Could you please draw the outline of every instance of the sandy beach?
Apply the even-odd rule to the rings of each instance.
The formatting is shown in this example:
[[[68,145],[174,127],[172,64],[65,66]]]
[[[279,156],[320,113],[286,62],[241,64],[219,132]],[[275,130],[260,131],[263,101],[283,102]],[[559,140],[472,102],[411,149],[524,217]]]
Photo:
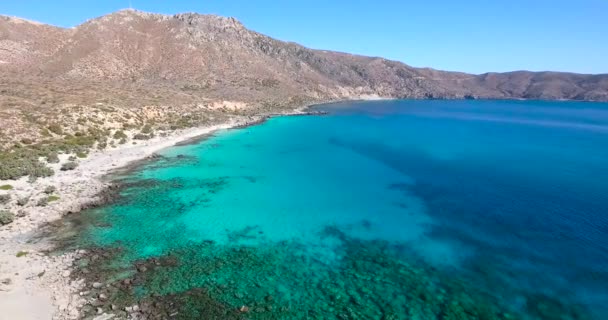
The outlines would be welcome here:
[[[102,178],[112,171],[125,166],[135,161],[145,159],[160,150],[197,137],[213,133],[218,130],[244,126],[258,122],[264,118],[260,117],[234,118],[223,124],[175,131],[152,139],[134,144],[130,142],[113,149],[92,151],[88,157],[80,160],[77,169],[70,171],[59,171],[59,164],[51,165],[56,173],[51,177],[38,179],[32,183],[25,177],[15,181],[0,181],[0,185],[10,184],[14,188],[1,194],[9,194],[15,199],[26,197],[33,199],[45,196],[44,191],[47,186],[54,186],[60,199],[43,207],[37,206],[33,200],[23,207],[17,205],[14,201],[4,207],[18,216],[13,223],[0,227],[0,311],[0,320],[75,319],[79,317],[79,308],[87,301],[78,294],[86,285],[83,280],[77,281],[70,279],[70,271],[73,261],[85,252],[70,252],[57,256],[50,256],[45,253],[53,245],[44,239],[34,238],[43,225],[57,220],[66,214],[78,212],[89,204],[99,200],[95,197],[110,184]],[[112,316],[100,314],[99,319],[108,319]]]

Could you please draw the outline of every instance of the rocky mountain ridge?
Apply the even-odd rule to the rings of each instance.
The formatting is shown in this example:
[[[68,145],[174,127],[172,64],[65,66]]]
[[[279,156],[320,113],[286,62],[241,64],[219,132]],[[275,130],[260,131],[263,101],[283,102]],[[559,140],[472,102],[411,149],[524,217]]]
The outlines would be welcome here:
[[[509,99],[551,99],[608,101],[608,74],[593,75],[553,72],[530,72],[488,73],[479,75],[412,67],[397,61],[330,51],[309,49],[296,43],[280,41],[248,29],[236,19],[195,13],[168,15],[148,13],[132,10],[122,10],[111,14],[89,20],[73,28],[62,28],[12,17],[0,16],[0,149],[10,149],[16,141],[36,142],[65,139],[94,132],[97,140],[100,131],[112,133],[122,127],[129,130],[149,124],[168,129],[206,125],[234,115],[247,116],[280,112],[308,104],[341,100],[383,98],[445,99],[482,98]],[[48,133],[51,126],[62,128],[61,134]]]
[[[138,88],[144,94],[152,88],[162,87],[169,92],[166,101],[174,101],[174,92],[197,99],[201,97],[256,102],[267,100],[286,102],[290,99],[331,100],[356,98],[360,96],[375,96],[395,98],[500,98],[608,100],[608,75],[589,75],[555,72],[529,72],[489,73],[478,75],[412,67],[396,61],[307,48],[295,43],[280,41],[247,29],[237,19],[191,13],[168,15],[147,13],[133,10],[123,10],[91,20],[73,28],[67,29],[5,17],[0,20],[0,74],[36,82],[36,78],[66,83],[93,83],[97,86]]]

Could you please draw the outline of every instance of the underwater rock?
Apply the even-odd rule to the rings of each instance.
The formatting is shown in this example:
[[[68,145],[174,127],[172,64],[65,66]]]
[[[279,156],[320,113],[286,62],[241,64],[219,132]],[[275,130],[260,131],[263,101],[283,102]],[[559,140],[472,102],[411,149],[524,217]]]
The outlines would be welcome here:
[[[308,246],[294,241],[268,243],[255,247],[232,244],[228,245],[209,242],[194,243],[188,242],[172,250],[171,254],[135,261],[115,267],[128,253],[125,249],[113,248],[109,250],[90,248],[80,261],[96,261],[87,265],[90,273],[84,273],[76,269],[74,273],[85,278],[89,282],[108,283],[105,287],[94,288],[94,295],[98,298],[84,314],[94,316],[97,306],[106,310],[129,310],[134,313],[132,306],[139,305],[137,316],[141,319],[333,319],[433,319],[452,320],[475,319],[492,320],[527,319],[524,315],[508,308],[499,299],[478,290],[475,286],[460,279],[454,271],[446,272],[428,265],[416,257],[408,258],[401,249],[387,242],[353,239],[336,227],[328,227],[321,236],[339,239],[341,244],[335,251],[339,258],[330,268],[324,260],[311,258]],[[528,295],[527,312],[537,318],[552,320],[577,320],[590,319],[571,304],[547,297]],[[258,234],[255,226],[238,230],[236,239]]]

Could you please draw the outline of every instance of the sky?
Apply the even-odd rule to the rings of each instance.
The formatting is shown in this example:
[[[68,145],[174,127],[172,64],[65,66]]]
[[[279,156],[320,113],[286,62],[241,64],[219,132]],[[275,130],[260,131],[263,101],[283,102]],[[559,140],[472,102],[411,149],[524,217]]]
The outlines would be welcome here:
[[[169,14],[188,12],[207,13],[235,17],[249,28],[281,40],[296,42],[311,48],[340,51],[398,60],[413,66],[476,73],[522,70],[543,71],[547,70],[586,73],[608,73],[608,0],[427,0],[423,1],[391,0],[309,0],[305,1],[249,0],[172,0],[101,0],[97,1],[73,0],[11,0],[0,1],[0,14],[15,16],[64,27],[73,27],[89,19],[130,7],[144,11]]]

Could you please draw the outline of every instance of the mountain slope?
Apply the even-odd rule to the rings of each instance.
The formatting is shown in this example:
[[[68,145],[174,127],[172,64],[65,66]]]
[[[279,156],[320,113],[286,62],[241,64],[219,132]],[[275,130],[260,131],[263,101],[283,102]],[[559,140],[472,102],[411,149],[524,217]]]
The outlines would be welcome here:
[[[296,97],[322,100],[355,98],[367,95],[406,98],[460,98],[467,97],[608,100],[608,75],[586,75],[548,72],[538,73],[527,72],[495,73],[477,75],[413,68],[402,63],[383,59],[309,49],[294,43],[282,42],[247,29],[235,19],[190,13],[171,16],[146,13],[130,10],[123,10],[112,14],[90,20],[72,29],[64,29],[8,18],[1,19],[0,25],[0,74],[21,77],[58,79],[58,81],[104,83],[109,86],[139,87],[145,92],[152,87],[163,87],[171,91],[176,90],[192,96],[249,101],[274,100],[283,101]]]
[[[91,20],[73,28],[65,29],[11,17],[0,17],[0,179],[45,176],[52,173],[46,166],[60,155],[85,156],[91,148],[104,149],[148,139],[176,129],[226,122],[230,119],[280,112],[313,103],[348,99],[389,98],[493,98],[569,99],[608,101],[608,75],[589,75],[549,72],[530,72],[490,73],[479,75],[412,67],[397,61],[306,48],[295,43],[280,41],[247,29],[236,19],[191,13],[171,16],[125,10]]]

